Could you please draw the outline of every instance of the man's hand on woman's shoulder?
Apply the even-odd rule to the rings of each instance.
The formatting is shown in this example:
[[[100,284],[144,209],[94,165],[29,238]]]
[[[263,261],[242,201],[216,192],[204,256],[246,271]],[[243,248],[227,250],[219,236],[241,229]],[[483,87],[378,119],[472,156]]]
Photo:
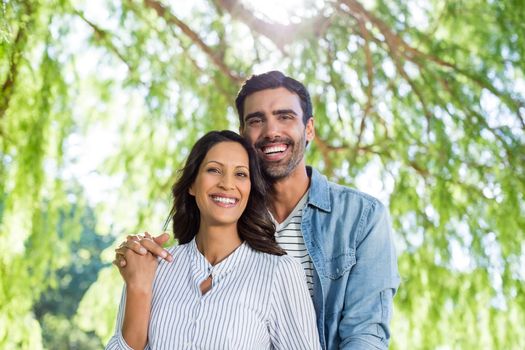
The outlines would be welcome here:
[[[119,268],[123,268],[127,265],[126,254],[133,252],[140,255],[145,255],[149,253],[156,257],[159,257],[169,262],[173,261],[173,257],[161,246],[169,240],[169,233],[164,233],[155,237],[151,236],[147,231],[144,234],[128,235],[126,241],[122,242],[115,250],[115,259],[112,263]]]

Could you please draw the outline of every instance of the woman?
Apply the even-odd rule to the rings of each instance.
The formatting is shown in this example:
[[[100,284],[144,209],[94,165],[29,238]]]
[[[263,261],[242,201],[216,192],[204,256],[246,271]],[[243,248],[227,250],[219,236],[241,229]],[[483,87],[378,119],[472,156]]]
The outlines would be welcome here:
[[[260,172],[253,149],[242,137],[230,131],[213,131],[202,137],[192,149],[180,178],[173,187],[174,204],[170,213],[174,234],[180,244],[168,250],[173,256],[173,263],[159,262],[150,254],[142,256],[125,249],[126,267],[119,269],[126,283],[119,311],[116,331],[106,349],[184,349],[188,348],[211,349],[320,349],[315,320],[315,315],[302,268],[277,245],[274,238],[274,227],[265,206],[265,183]]]

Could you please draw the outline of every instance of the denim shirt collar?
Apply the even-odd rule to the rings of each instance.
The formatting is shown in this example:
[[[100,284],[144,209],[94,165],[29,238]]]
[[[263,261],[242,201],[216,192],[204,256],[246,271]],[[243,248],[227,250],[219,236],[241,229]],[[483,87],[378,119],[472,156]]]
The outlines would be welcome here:
[[[322,210],[327,212],[331,212],[330,191],[329,183],[325,176],[320,173],[315,169],[309,166],[306,167],[308,176],[310,177],[310,184],[308,200],[308,204],[316,207]]]

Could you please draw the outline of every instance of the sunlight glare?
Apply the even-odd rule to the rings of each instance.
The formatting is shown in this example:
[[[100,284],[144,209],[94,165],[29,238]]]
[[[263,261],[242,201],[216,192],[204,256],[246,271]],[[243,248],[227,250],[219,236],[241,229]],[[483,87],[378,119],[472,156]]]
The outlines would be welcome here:
[[[253,1],[244,0],[243,3],[246,7],[254,11],[258,15],[274,23],[286,24],[293,23],[295,19],[302,17],[308,17],[312,11],[317,12],[315,3],[321,3],[324,1],[293,0],[251,0]]]

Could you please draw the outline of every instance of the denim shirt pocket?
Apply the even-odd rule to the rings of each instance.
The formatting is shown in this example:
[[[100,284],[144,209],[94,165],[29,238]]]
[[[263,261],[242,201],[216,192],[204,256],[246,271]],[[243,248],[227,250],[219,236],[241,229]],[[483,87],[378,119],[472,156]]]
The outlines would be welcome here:
[[[353,250],[351,250],[325,259],[324,264],[324,276],[330,279],[335,280],[340,278],[346,273],[355,265],[356,261],[355,254]]]

